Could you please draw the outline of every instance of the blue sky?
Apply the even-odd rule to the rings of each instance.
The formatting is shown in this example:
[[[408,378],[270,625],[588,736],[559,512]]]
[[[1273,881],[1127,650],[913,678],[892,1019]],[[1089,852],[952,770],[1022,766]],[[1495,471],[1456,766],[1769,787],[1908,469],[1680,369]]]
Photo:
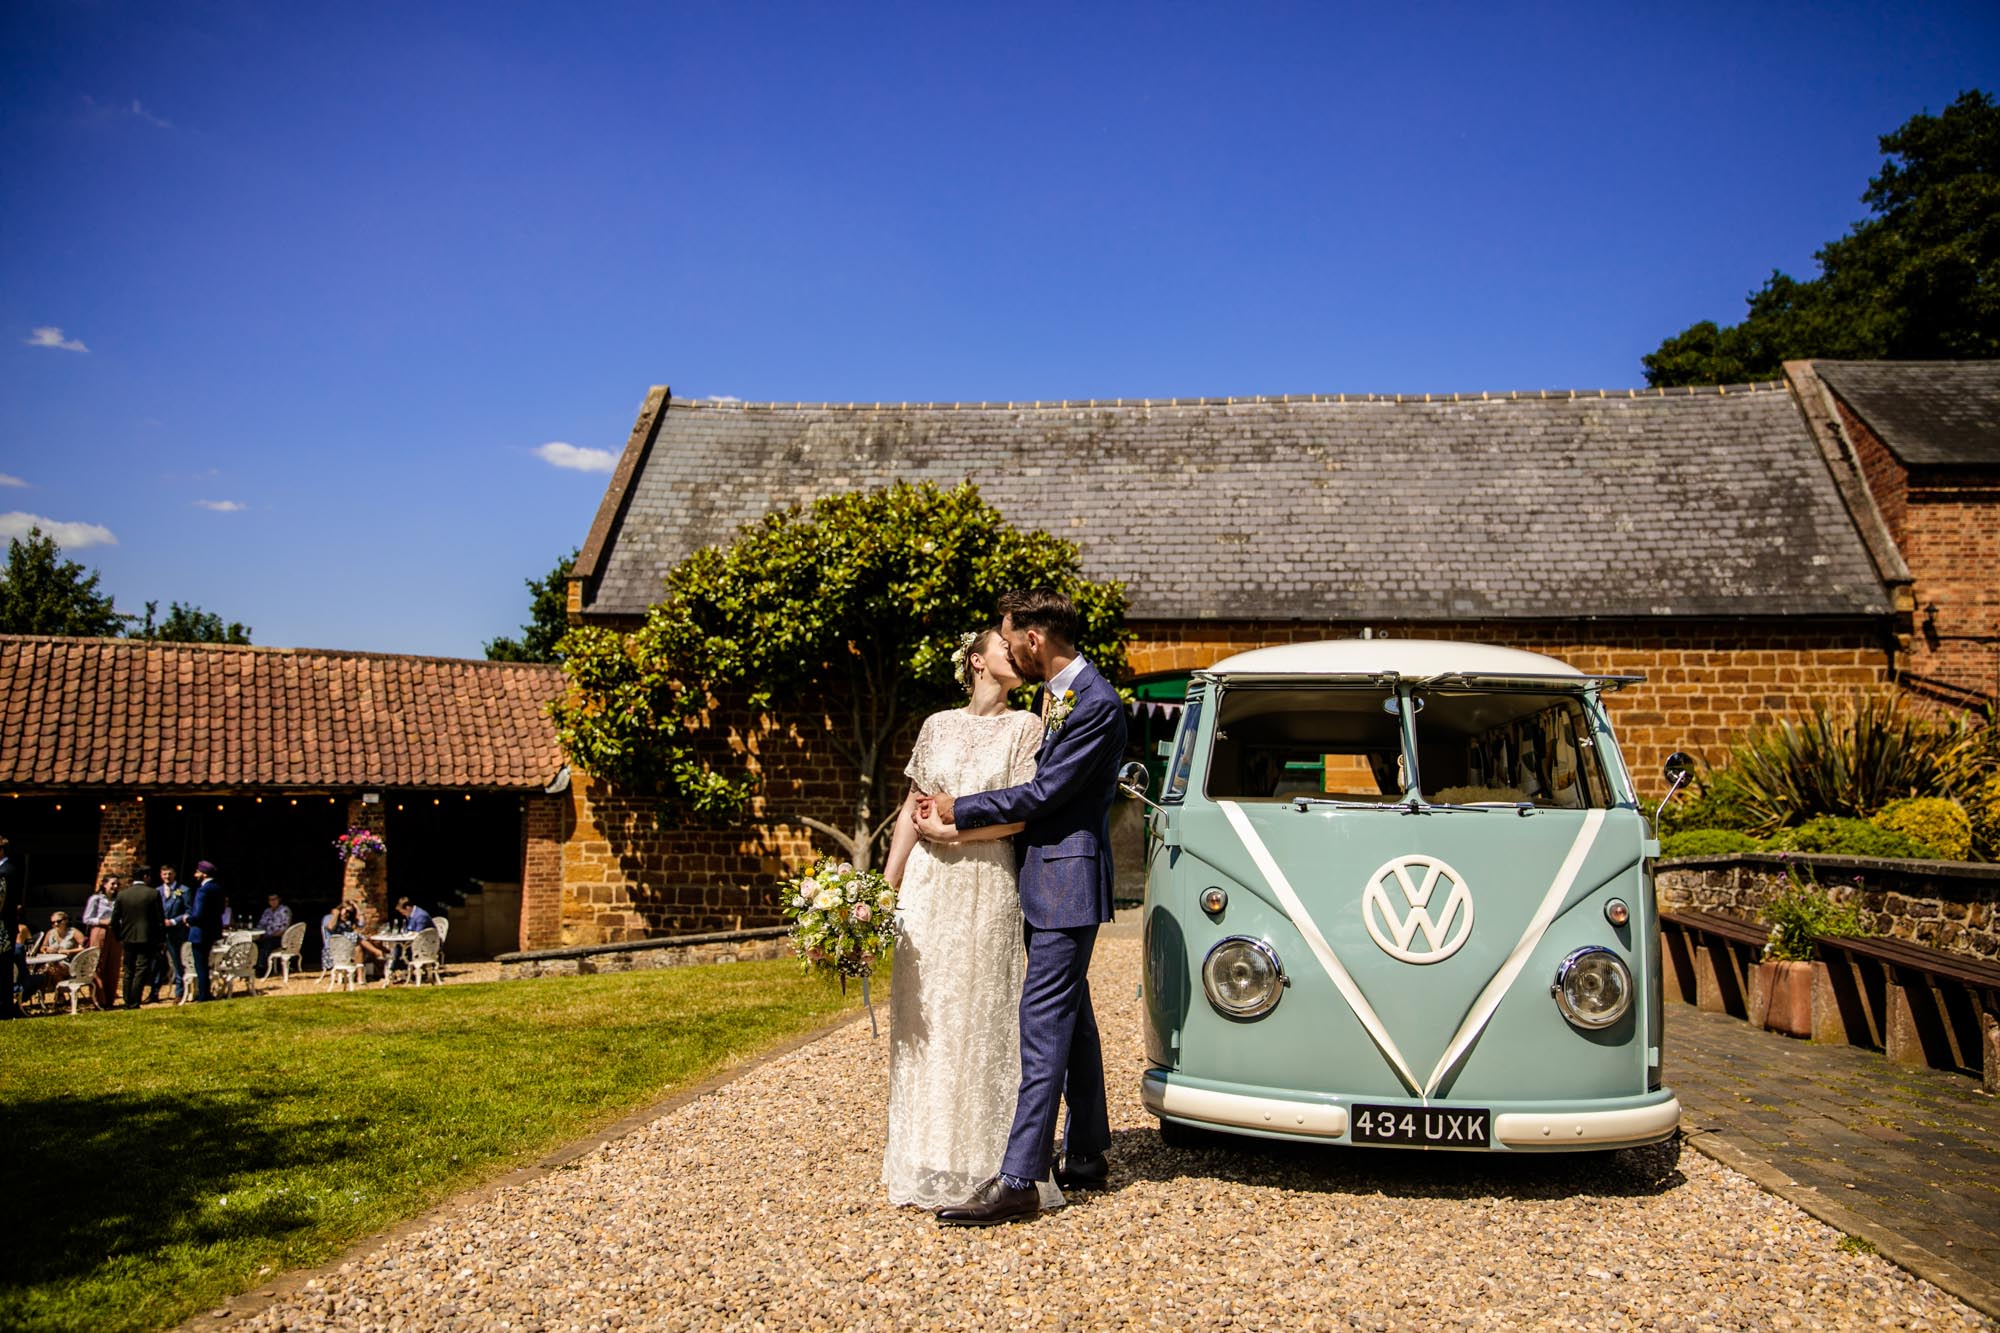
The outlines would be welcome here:
[[[621,448],[647,385],[752,399],[919,400],[1620,387],[1642,383],[1639,356],[1694,319],[1732,320],[1771,267],[1809,274],[1812,251],[1858,219],[1878,135],[1974,86],[2000,91],[2000,9],[1989,4],[1576,6],[1176,5],[416,5],[8,0],[0,24],[0,511],[50,518],[126,609],[180,598],[250,624],[258,643],[467,655],[526,615],[522,582],[583,539],[607,477],[572,465]]]

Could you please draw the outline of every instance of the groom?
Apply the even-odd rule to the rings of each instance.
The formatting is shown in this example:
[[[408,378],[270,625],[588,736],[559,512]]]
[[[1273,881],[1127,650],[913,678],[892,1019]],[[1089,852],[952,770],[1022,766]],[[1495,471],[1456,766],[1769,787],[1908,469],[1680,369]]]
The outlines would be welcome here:
[[[1107,824],[1126,743],[1125,709],[1115,690],[1075,648],[1081,625],[1073,604],[1059,593],[1011,591],[1000,599],[1001,631],[1014,666],[1024,680],[1043,682],[1035,703],[1046,726],[1032,781],[996,791],[920,799],[916,814],[920,829],[936,837],[955,824],[963,830],[1025,821],[1016,846],[1028,963],[1019,1011],[1021,1070],[1016,1112],[1001,1172],[961,1205],[938,1210],[938,1221],[950,1225],[990,1225],[1036,1214],[1041,1206],[1036,1182],[1049,1177],[1059,1103],[1067,1096],[1069,1111],[1058,1183],[1076,1189],[1104,1184],[1109,1131],[1100,1041],[1086,976],[1099,924],[1112,919],[1113,866]]]

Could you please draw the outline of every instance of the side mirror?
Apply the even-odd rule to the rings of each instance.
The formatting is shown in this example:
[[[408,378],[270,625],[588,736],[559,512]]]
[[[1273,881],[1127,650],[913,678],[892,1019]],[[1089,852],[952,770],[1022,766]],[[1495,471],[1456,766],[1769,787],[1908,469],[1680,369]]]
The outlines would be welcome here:
[[[1130,798],[1142,799],[1146,798],[1150,777],[1146,765],[1136,760],[1125,763],[1119,771],[1117,779],[1118,787],[1122,794]]]
[[[1669,789],[1656,808],[1655,819],[1656,825],[1666,804],[1694,778],[1696,760],[1685,751],[1676,751],[1669,756],[1664,765],[1663,774],[1669,785]]]

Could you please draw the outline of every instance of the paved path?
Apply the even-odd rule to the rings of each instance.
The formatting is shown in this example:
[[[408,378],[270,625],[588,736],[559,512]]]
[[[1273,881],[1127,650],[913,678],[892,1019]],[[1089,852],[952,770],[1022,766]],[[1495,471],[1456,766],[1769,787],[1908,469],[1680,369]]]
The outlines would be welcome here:
[[[1734,1018],[1674,1004],[1667,1009],[1666,1079],[1682,1099],[1695,1145],[1754,1176],[1851,1234],[1862,1236],[1905,1265],[1941,1283],[1991,1314],[2000,1315],[2000,1102],[1965,1075],[1893,1066],[1881,1054],[1855,1047],[1815,1045],[1762,1031]]]
[[[939,1229],[927,1214],[886,1206],[877,1181],[888,1046],[859,1021],[774,1060],[537,1180],[467,1197],[373,1251],[311,1277],[247,1321],[254,1329],[599,1328],[1436,1328],[1640,1327],[1644,1328],[1983,1327],[1977,1313],[1878,1256],[1842,1247],[1842,1234],[1703,1155],[1687,1152],[1676,1170],[1656,1153],[1562,1157],[1433,1155],[1262,1144],[1184,1152],[1163,1147],[1139,1103],[1138,941],[1116,934],[1102,943],[1092,977],[1110,1062],[1116,1186],[1029,1224],[972,1232]]]

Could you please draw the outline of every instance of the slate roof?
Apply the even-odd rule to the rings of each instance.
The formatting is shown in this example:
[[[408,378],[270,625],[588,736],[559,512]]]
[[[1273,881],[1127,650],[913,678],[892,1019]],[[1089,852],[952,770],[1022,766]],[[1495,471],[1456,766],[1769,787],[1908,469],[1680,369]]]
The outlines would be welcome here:
[[[663,575],[681,556],[777,506],[901,479],[951,484],[970,477],[1010,520],[1079,542],[1090,573],[1126,582],[1132,619],[1421,619],[1886,614],[1890,599],[1811,435],[1782,384],[1699,391],[1210,400],[1014,405],[790,405],[673,402],[648,421],[664,390],[649,398],[578,566],[585,615],[636,616],[658,596]]]
[[[564,763],[543,704],[561,690],[562,672],[551,666],[309,650],[0,635],[0,785],[35,787],[328,788],[392,787],[542,790]]]
[[[1930,362],[1862,362],[1814,361],[1814,369],[1903,464],[1918,466],[1987,466],[2000,464],[2000,361]]]

